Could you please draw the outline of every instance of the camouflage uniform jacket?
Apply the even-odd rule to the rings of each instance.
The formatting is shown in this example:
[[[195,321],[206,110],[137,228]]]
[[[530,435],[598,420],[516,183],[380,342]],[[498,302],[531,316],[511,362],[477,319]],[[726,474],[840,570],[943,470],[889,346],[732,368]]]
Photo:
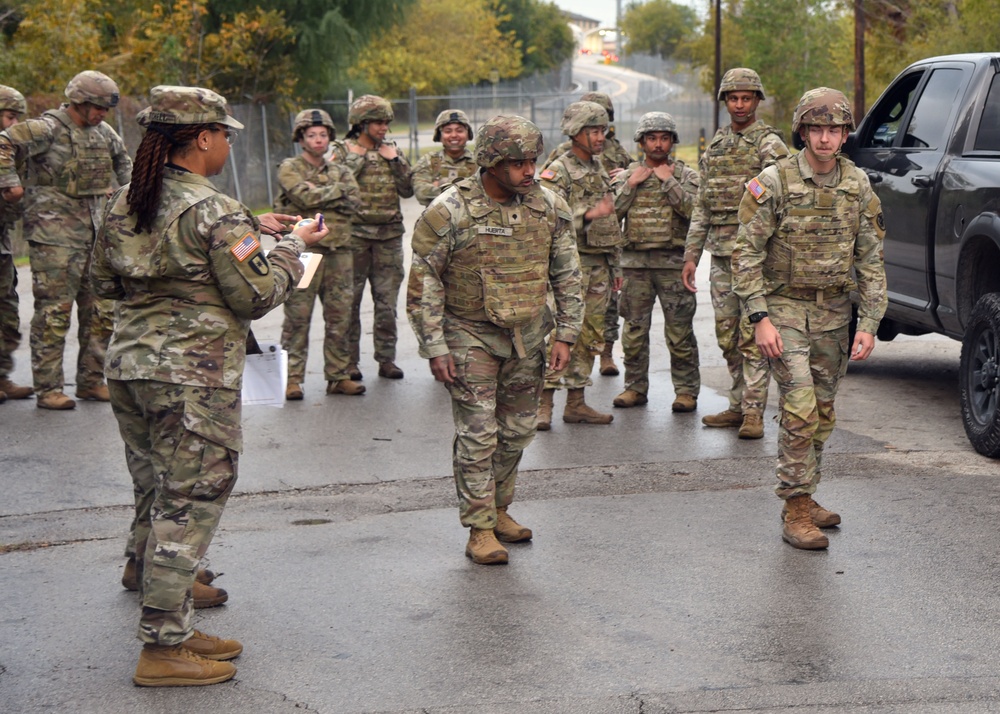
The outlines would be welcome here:
[[[324,253],[347,244],[350,238],[352,218],[361,205],[360,191],[353,174],[344,163],[336,160],[324,162],[322,166],[316,167],[300,155],[284,160],[278,167],[278,180],[281,191],[274,205],[275,211],[310,218],[317,212],[323,213],[330,232],[320,243],[310,247],[310,251]]]
[[[704,250],[715,256],[731,256],[738,225],[736,214],[742,192],[742,186],[764,168],[772,164],[778,159],[790,153],[779,133],[758,120],[740,132],[734,131],[730,123],[719,129],[708,148],[699,159],[699,169],[701,184],[692,214],[685,252],[685,261],[698,263]],[[709,186],[721,176],[731,175],[727,169],[721,165],[731,152],[746,157],[737,161],[747,163],[739,171],[739,176],[732,180],[741,184],[736,190],[731,205],[713,205],[709,195]]]
[[[633,162],[633,158],[624,148],[616,137],[613,130],[609,130],[606,136],[606,141],[604,150],[600,156],[602,165],[609,174],[616,169],[625,169]],[[572,148],[572,142],[568,140],[559,144],[557,148],[550,153],[541,169],[546,169],[555,159],[568,151]]]
[[[0,255],[9,255],[13,253],[13,233],[16,222],[20,219],[23,214],[23,200],[15,203],[10,203],[0,198]]]
[[[479,170],[471,151],[466,149],[463,156],[455,159],[442,150],[429,153],[421,157],[413,170],[412,179],[414,194],[421,205],[426,206],[446,189],[460,179],[474,175]],[[435,181],[439,182],[437,186],[433,185]]]
[[[287,236],[265,257],[259,241],[259,221],[237,201],[221,193],[203,176],[166,166],[162,190],[161,206],[150,233],[134,233],[135,216],[130,216],[124,187],[112,197],[94,248],[91,278],[97,296],[116,300],[115,325],[104,366],[107,378],[119,380],[149,380],[192,386],[241,389],[250,321],[261,317],[286,299],[304,270],[298,258],[305,244],[296,236]]]
[[[109,165],[120,186],[131,181],[132,162],[122,140],[110,125],[103,122],[95,127],[80,128],[75,126],[64,110],[67,105],[63,105],[63,109],[47,112],[41,117],[17,124],[0,133],[0,188],[21,186],[19,171],[28,179],[24,200],[24,223],[26,239],[37,243],[69,247],[92,245],[105,201],[105,192],[113,188],[110,171],[107,176],[107,185],[96,194],[73,198],[57,186],[69,171],[68,164],[77,159],[73,144],[83,137],[92,149],[106,150]]]
[[[822,290],[793,289],[774,279],[765,276],[764,266],[784,221],[793,213],[789,209],[791,197],[785,193],[779,170],[783,165],[795,173],[808,193],[815,194],[822,186],[814,180],[815,173],[807,161],[803,151],[766,169],[752,181],[742,200],[739,213],[741,222],[732,258],[734,290],[744,303],[745,315],[767,310],[766,295],[776,294],[823,302]],[[850,228],[847,243],[853,242],[853,255],[847,257],[847,262],[853,261],[860,297],[858,331],[874,334],[887,306],[887,293],[882,251],[884,228],[880,201],[871,188],[867,175],[846,158],[840,156],[835,175],[829,184],[836,192],[857,191],[857,196],[849,196],[845,200],[856,203],[861,219]],[[838,314],[831,315],[831,323],[825,327],[817,325],[817,329],[833,329],[846,323],[850,316],[850,300],[843,286],[833,286],[838,300],[827,300]],[[844,256],[833,255],[829,258],[839,262],[845,260]],[[810,203],[813,196],[805,196]]]
[[[510,358],[515,352],[514,331],[485,320],[472,320],[459,317],[446,307],[445,282],[454,253],[474,246],[481,231],[491,228],[510,232],[512,241],[518,239],[525,218],[517,219],[518,207],[531,211],[534,217],[543,220],[551,227],[551,241],[547,256],[548,278],[555,301],[556,313],[554,319],[548,306],[539,305],[539,315],[519,329],[525,350],[530,350],[542,344],[547,334],[555,327],[555,339],[572,344],[576,341],[582,326],[583,312],[580,268],[569,209],[565,202],[555,194],[537,185],[525,196],[516,198],[513,205],[502,206],[487,195],[478,175],[460,181],[440,195],[416,222],[413,235],[413,260],[407,291],[407,314],[419,343],[420,356],[427,359],[448,354],[450,348],[445,336],[461,335],[463,343],[480,346],[499,358]],[[489,268],[490,255],[481,255],[484,270]]]
[[[354,175],[359,187],[362,203],[352,227],[352,235],[357,238],[383,241],[403,236],[404,230],[399,199],[413,196],[412,178],[410,166],[405,156],[400,152],[392,162],[384,159],[375,148],[362,155],[350,151],[349,147],[360,145],[353,140],[346,140],[343,145],[347,148],[346,162]]]
[[[653,174],[635,188],[629,186],[628,179],[643,163],[635,162],[614,179],[612,186],[615,191],[615,206],[618,217],[624,219],[624,232],[625,242],[621,260],[621,268],[679,269],[683,267],[684,246],[691,213],[700,182],[698,173],[680,160],[673,160],[674,176],[663,182]],[[644,241],[644,234],[650,231],[661,233],[654,241]]]

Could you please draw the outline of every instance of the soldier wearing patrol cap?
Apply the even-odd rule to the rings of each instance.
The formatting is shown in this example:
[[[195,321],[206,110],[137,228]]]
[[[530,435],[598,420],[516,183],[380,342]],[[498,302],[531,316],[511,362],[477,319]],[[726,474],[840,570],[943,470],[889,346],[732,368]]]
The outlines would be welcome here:
[[[700,388],[699,353],[693,326],[696,304],[695,295],[684,288],[681,277],[685,241],[692,209],[699,185],[698,173],[670,154],[678,139],[676,124],[671,114],[651,112],[641,116],[633,139],[643,149],[644,161],[633,164],[614,180],[616,213],[624,222],[625,243],[621,259],[623,282],[620,300],[620,311],[625,320],[622,342],[625,355],[625,390],[614,399],[614,407],[627,408],[648,403],[650,333],[654,303],[659,299],[665,322],[664,330],[671,361],[671,376],[676,396],[671,407],[674,412],[695,411]]]
[[[444,149],[424,154],[414,167],[412,178],[414,193],[419,203],[424,206],[428,206],[434,198],[459,179],[474,175],[478,169],[473,154],[467,147],[467,143],[473,139],[474,134],[468,118],[463,111],[452,109],[447,109],[439,113],[435,123],[434,141],[442,143]]]
[[[781,396],[776,493],[784,501],[782,538],[796,549],[820,549],[828,547],[828,538],[818,529],[838,526],[842,517],[822,507],[813,498],[822,474],[822,452],[835,424],[834,399],[850,360],[865,360],[874,349],[874,336],[887,305],[886,281],[882,253],[884,230],[881,207],[865,173],[839,152],[855,124],[850,105],[842,92],[822,87],[805,92],[793,114],[793,130],[805,147],[797,156],[781,158],[749,182],[739,209],[740,226],[732,258],[734,288],[754,329],[756,343],[769,362]],[[849,323],[853,312],[850,292],[856,288],[860,296],[857,333],[849,345]]]
[[[209,636],[193,629],[192,612],[198,588],[198,564],[207,551],[237,477],[238,457],[242,449],[241,384],[251,319],[259,318],[286,299],[302,275],[299,253],[328,234],[317,222],[298,226],[265,257],[260,240],[261,232],[280,233],[295,216],[268,214],[257,218],[237,201],[219,192],[207,178],[223,171],[240,123],[227,114],[225,99],[209,89],[158,85],[150,91],[151,104],[136,119],[147,130],[136,153],[136,180],[112,195],[96,240],[90,276],[98,296],[116,301],[116,321],[108,352],[107,374],[112,406],[123,439],[136,501],[136,569],[143,595],[138,637],[144,644],[132,681],[139,686],[180,686],[213,684],[231,679],[237,669],[229,662],[243,651],[240,642]]]
[[[510,517],[508,507],[513,500],[518,464],[536,429],[537,407],[545,369],[545,336],[555,328],[549,368],[558,371],[565,368],[582,323],[581,278],[570,209],[562,198],[534,182],[535,163],[543,148],[541,131],[529,121],[519,116],[496,116],[477,130],[475,155],[480,174],[455,182],[426,209],[413,230],[413,261],[408,284],[407,311],[423,357],[428,359],[434,379],[445,384],[451,395],[456,434],[452,451],[461,523],[471,531],[465,554],[478,564],[506,564],[509,554],[501,543],[531,540],[533,532]],[[554,319],[546,298],[550,285],[554,299]]]
[[[76,402],[64,394],[63,356],[73,303],[77,304],[79,354],[76,371],[76,397],[108,402],[108,390],[104,382],[104,358],[112,327],[112,304],[95,299],[85,276],[101,212],[115,180],[122,185],[131,179],[132,162],[120,137],[104,120],[109,110],[119,103],[118,85],[103,73],[87,70],[76,75],[64,90],[69,103],[0,132],[0,197],[12,204],[24,199],[24,229],[31,261],[34,310],[30,333],[33,378],[38,407],[59,410],[75,408]],[[29,176],[32,185],[25,193],[18,171]]]
[[[710,289],[715,315],[716,337],[730,372],[729,407],[721,413],[703,417],[702,422],[708,427],[739,428],[739,438],[754,439],[763,437],[763,415],[766,402],[769,377],[767,362],[753,343],[752,328],[741,318],[740,303],[732,289],[731,255],[739,222],[737,212],[746,182],[777,159],[788,155],[788,149],[778,131],[756,118],[757,106],[765,97],[760,77],[751,68],[734,68],[726,72],[720,85],[718,100],[724,103],[732,121],[717,132],[699,162],[701,185],[693,211],[685,249],[685,261],[682,278],[687,289],[696,293],[695,270],[704,250],[711,254]]]
[[[561,131],[572,140],[571,149],[556,159],[541,174],[542,185],[554,191],[568,203],[573,211],[575,229],[582,270],[585,300],[584,323],[580,338],[574,346],[569,366],[564,374],[548,372],[539,410],[539,430],[549,430],[555,390],[564,387],[568,390],[563,419],[566,423],[610,424],[614,416],[595,411],[585,402],[585,387],[592,385],[590,378],[595,356],[603,350],[605,316],[611,293],[620,289],[621,281],[619,263],[622,240],[620,225],[616,216],[609,175],[600,162],[609,120],[606,110],[597,103],[582,101],[570,104],[563,113]]]
[[[13,230],[22,213],[22,204],[0,201],[0,404],[7,399],[25,399],[33,395],[33,388],[12,383],[10,376],[13,366],[13,354],[20,343],[21,335],[19,327],[19,302],[17,290],[17,276],[13,253]],[[14,88],[0,85],[0,130],[5,130],[18,123],[27,113],[26,101],[22,94]]]
[[[362,205],[352,225],[353,276],[354,288],[350,339],[351,349],[350,378],[355,381],[363,379],[359,368],[361,331],[360,308],[366,282],[370,282],[374,308],[373,338],[375,359],[379,366],[379,377],[401,380],[405,373],[395,364],[397,339],[396,308],[399,290],[404,276],[402,242],[404,231],[400,201],[413,195],[410,165],[393,142],[386,139],[394,114],[391,103],[384,98],[372,95],[362,95],[351,104],[348,115],[349,131],[345,142],[347,163],[354,174],[360,189]]]
[[[351,351],[350,336],[353,295],[353,252],[350,246],[352,221],[361,205],[360,191],[353,174],[335,151],[329,160],[325,157],[335,136],[335,127],[328,113],[320,109],[307,109],[298,113],[293,123],[293,140],[299,143],[303,153],[281,162],[278,171],[279,194],[273,209],[279,213],[307,215],[322,213],[329,230],[328,236],[310,250],[323,256],[316,274],[306,288],[294,292],[285,303],[281,342],[288,352],[288,379],[286,399],[302,400],[308,348],[309,325],[317,295],[322,303],[325,327],[323,344],[324,370],[328,394],[361,395],[366,387],[350,378]]]

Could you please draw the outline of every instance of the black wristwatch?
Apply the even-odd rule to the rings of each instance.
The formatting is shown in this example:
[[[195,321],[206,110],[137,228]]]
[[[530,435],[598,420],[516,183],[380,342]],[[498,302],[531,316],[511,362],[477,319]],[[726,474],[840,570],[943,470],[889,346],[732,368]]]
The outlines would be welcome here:
[[[764,318],[768,316],[768,312],[764,311],[759,311],[749,315],[748,319],[751,324],[756,324],[763,320]]]

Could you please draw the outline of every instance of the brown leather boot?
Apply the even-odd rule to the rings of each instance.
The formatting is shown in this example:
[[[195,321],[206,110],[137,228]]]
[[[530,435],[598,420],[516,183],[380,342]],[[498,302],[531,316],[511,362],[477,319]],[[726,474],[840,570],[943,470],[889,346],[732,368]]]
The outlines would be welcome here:
[[[743,420],[743,416],[741,412],[735,411],[729,409],[714,415],[708,415],[702,418],[702,423],[706,426],[718,428],[737,427],[741,427]]]
[[[808,498],[810,502],[810,508],[809,512],[813,522],[818,528],[832,528],[838,526],[841,522],[841,518],[839,514],[826,509],[815,501],[812,497],[807,495],[803,498]],[[782,520],[784,520],[788,508],[782,508]]]
[[[193,603],[194,609],[205,609],[214,607],[224,604],[228,599],[228,593],[223,589],[204,584],[195,579],[192,591]]]
[[[181,645],[162,645],[144,644],[133,680],[136,685],[153,687],[210,685],[230,680],[236,673],[236,667],[228,662],[211,660],[198,655]]]
[[[569,423],[578,423],[603,425],[610,424],[613,420],[613,415],[601,413],[594,410],[586,404],[584,395],[585,389],[568,389],[567,402],[563,415],[563,421]]]
[[[694,412],[697,408],[697,397],[689,394],[677,394],[671,406],[672,411],[678,413]]]
[[[554,389],[544,389],[541,395],[538,408],[537,423],[537,431],[549,431],[551,428],[551,422],[553,409]]]
[[[192,636],[180,645],[189,651],[203,658],[218,661],[227,661],[237,657],[244,651],[241,643],[235,640],[228,640],[213,636],[194,630]]]
[[[605,376],[617,376],[620,374],[619,369],[613,360],[613,356],[612,352],[614,343],[610,342],[605,342],[604,348],[600,356],[600,373]]]
[[[617,396],[613,401],[613,406],[619,408],[629,408],[647,404],[648,400],[646,395],[631,389],[627,389]]]
[[[348,395],[360,395],[365,393],[366,389],[364,385],[349,379],[334,381],[328,382],[326,392],[329,395],[339,394]]]
[[[285,397],[287,401],[294,401],[303,400],[304,394],[302,387],[299,383],[291,382],[287,383]]]
[[[470,536],[465,551],[466,556],[472,559],[474,563],[490,565],[495,564],[506,564],[508,560],[508,552],[498,541],[492,529],[482,529],[470,528]]]
[[[134,558],[129,558],[124,567],[121,581],[122,585],[126,590],[133,591],[139,591],[141,576]],[[204,569],[198,569],[196,573],[196,581],[204,585],[210,585],[216,577],[216,574],[212,571]]]
[[[745,413],[738,432],[738,438],[743,439],[759,439],[763,437],[764,431],[762,415],[755,413]]]
[[[17,385],[8,378],[4,378],[0,380],[0,392],[3,392],[7,398],[17,400],[26,399],[35,393],[32,387]]]
[[[109,390],[106,384],[100,383],[89,387],[77,388],[75,395],[78,399],[85,400],[90,400],[102,402],[110,402],[110,396]]]
[[[46,393],[38,397],[36,404],[37,408],[53,410],[70,410],[75,408],[76,402],[60,391]]]
[[[391,379],[401,379],[404,377],[404,373],[394,362],[390,361],[390,362],[381,363],[378,372],[379,377]]]
[[[504,542],[513,543],[526,541],[531,539],[533,535],[531,529],[521,525],[514,520],[507,512],[507,507],[497,508],[497,523],[494,532],[498,540]]]
[[[785,503],[785,513],[783,524],[782,539],[793,547],[800,549],[825,549],[830,545],[826,536],[821,533],[814,523],[810,515],[812,500],[808,495],[789,498]]]

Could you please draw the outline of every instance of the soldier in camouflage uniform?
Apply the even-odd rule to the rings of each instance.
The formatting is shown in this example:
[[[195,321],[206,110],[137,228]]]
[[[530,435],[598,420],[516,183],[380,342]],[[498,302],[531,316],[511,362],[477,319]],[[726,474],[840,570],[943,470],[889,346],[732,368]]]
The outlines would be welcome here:
[[[621,263],[624,278],[619,308],[625,321],[622,343],[625,355],[625,389],[614,401],[614,407],[626,408],[648,403],[650,332],[654,303],[658,297],[664,315],[666,340],[671,360],[671,376],[676,396],[671,408],[675,412],[695,411],[700,388],[699,353],[693,326],[697,298],[681,282],[684,248],[691,212],[699,185],[698,173],[670,155],[679,139],[674,119],[667,113],[651,112],[640,117],[634,138],[645,154],[644,162],[634,163],[614,179],[616,213],[624,222],[625,243]]]
[[[483,169],[478,176],[462,179],[436,199],[416,223],[413,239],[413,261],[408,285],[407,312],[423,357],[429,359],[433,377],[446,385],[451,395],[456,432],[453,448],[453,464],[462,524],[471,530],[465,554],[479,564],[507,563],[509,552],[499,543],[530,540],[532,531],[516,522],[506,511],[514,496],[518,463],[535,433],[537,409],[545,368],[544,337],[555,328],[550,367],[557,371],[565,368],[582,322],[581,278],[570,209],[561,198],[534,182],[535,163],[543,148],[541,133],[534,124],[518,116],[497,116],[480,128],[476,142],[476,161]],[[546,301],[549,284],[554,295],[555,319]]]
[[[330,162],[324,158],[335,135],[335,127],[328,113],[319,109],[306,109],[295,117],[292,138],[302,147],[302,154],[282,162],[278,169],[279,195],[273,208],[278,213],[307,215],[322,212],[329,229],[329,235],[310,251],[322,255],[322,260],[308,287],[294,292],[284,304],[284,320],[281,341],[288,354],[288,379],[286,399],[301,400],[308,349],[308,333],[317,294],[322,304],[325,327],[323,350],[327,394],[361,395],[366,391],[364,385],[350,379],[351,348],[350,334],[353,299],[353,252],[350,247],[352,218],[361,205],[359,188],[352,172],[334,155]]]
[[[399,290],[404,276],[402,244],[403,227],[400,199],[413,196],[410,165],[393,142],[384,140],[394,115],[390,102],[378,96],[364,95],[353,102],[349,110],[348,120],[350,127],[345,145],[348,152],[346,158],[360,188],[362,205],[352,226],[351,244],[354,256],[354,293],[350,339],[351,347],[350,378],[356,381],[363,378],[359,368],[361,331],[360,308],[366,282],[370,282],[374,309],[373,339],[375,360],[379,363],[379,377],[401,380],[404,372],[395,364],[397,335],[396,310]]]
[[[834,399],[850,360],[865,360],[874,349],[874,335],[888,303],[882,251],[884,228],[881,205],[865,173],[838,152],[855,126],[850,106],[842,92],[823,87],[808,91],[801,99],[793,115],[793,131],[804,150],[795,156],[782,158],[749,182],[739,210],[740,227],[733,256],[734,288],[755,331],[756,343],[768,359],[780,391],[781,417],[778,441],[777,494],[783,501],[783,539],[797,549],[827,548],[829,539],[818,529],[839,525],[841,516],[820,506],[812,497],[821,478],[823,448],[835,425]],[[858,325],[853,344],[849,344],[849,324],[852,312],[850,293],[856,287],[860,295]]]
[[[474,135],[467,115],[459,110],[447,109],[439,113],[436,120],[433,140],[443,144],[443,150],[432,152],[421,157],[413,169],[412,180],[414,194],[421,205],[426,206],[446,189],[460,179],[472,176],[477,172],[477,166],[473,154],[467,147],[467,143],[472,140]]]
[[[240,390],[250,322],[284,301],[303,273],[298,257],[305,245],[322,239],[328,232],[316,223],[299,227],[265,257],[259,240],[262,223],[271,233],[293,217],[269,215],[257,220],[246,207],[217,191],[207,178],[224,169],[231,139],[242,125],[227,115],[225,99],[208,89],[160,86],[151,89],[151,105],[136,118],[147,130],[137,152],[136,182],[118,191],[110,201],[95,245],[91,275],[98,296],[116,301],[116,324],[108,350],[107,372],[112,405],[126,449],[127,462],[135,485],[138,523],[149,521],[148,542],[139,545],[142,598],[139,638],[145,643],[132,681],[141,686],[179,686],[217,683],[231,678],[237,670],[229,661],[242,653],[241,643],[205,635],[192,629],[192,595],[198,564],[210,543],[237,477],[238,455],[242,447]]]
[[[91,70],[75,75],[64,90],[69,103],[0,132],[0,187],[4,201],[15,202],[24,197],[24,228],[30,254],[34,308],[30,337],[33,378],[38,408],[73,409],[76,402],[64,394],[63,354],[74,300],[77,306],[79,354],[76,375],[76,398],[109,401],[103,374],[105,353],[112,328],[112,304],[95,299],[85,276],[102,208],[116,178],[120,185],[130,181],[132,162],[120,137],[103,119],[119,100],[118,86],[107,76]],[[31,186],[25,194],[17,171],[25,173]]]
[[[567,371],[562,375],[549,371],[539,409],[539,430],[549,430],[555,389],[566,387],[568,392],[563,418],[567,423],[610,424],[614,417],[593,410],[585,403],[585,387],[592,385],[590,378],[595,356],[603,350],[605,317],[610,294],[621,287],[619,262],[622,240],[620,225],[616,215],[610,179],[599,158],[604,148],[604,139],[609,120],[606,110],[596,103],[580,101],[570,104],[563,113],[561,129],[572,141],[571,149],[555,160],[541,173],[542,185],[554,191],[568,203],[572,210],[582,273],[585,305],[583,328],[573,350]]]
[[[614,127],[615,115],[613,104],[609,95],[603,92],[592,91],[582,95],[580,101],[589,101],[600,105],[608,112],[609,124],[606,134],[604,149],[600,156],[602,162],[610,177],[614,179],[633,162],[633,158],[624,148],[616,136]],[[604,337],[605,341],[604,348],[600,356],[600,374],[607,376],[617,376],[621,373],[613,360],[613,347],[619,337],[619,305],[620,293],[614,291],[610,296],[605,318]],[[542,168],[546,169],[557,157],[561,156],[571,149],[572,142],[566,141],[560,144],[549,156]]]
[[[16,223],[21,217],[22,204],[0,201],[0,404],[7,399],[26,399],[34,393],[32,388],[15,384],[10,379],[13,363],[12,355],[19,345],[21,336],[19,328],[19,302],[17,290],[17,275],[13,252],[13,233]],[[7,130],[27,114],[27,106],[23,95],[14,88],[0,85],[0,130]]]
[[[720,85],[718,100],[724,102],[732,122],[718,131],[699,162],[701,185],[692,215],[687,240],[682,278],[686,287],[695,293],[695,271],[704,249],[711,253],[710,291],[715,315],[716,336],[730,373],[729,407],[721,413],[703,417],[702,422],[709,427],[739,427],[739,438],[754,439],[763,437],[763,419],[769,376],[767,361],[754,345],[752,328],[741,317],[740,302],[732,290],[731,254],[739,224],[737,212],[746,182],[777,159],[788,155],[788,149],[777,131],[756,118],[756,108],[765,95],[759,76],[752,69],[736,68],[726,72]]]

